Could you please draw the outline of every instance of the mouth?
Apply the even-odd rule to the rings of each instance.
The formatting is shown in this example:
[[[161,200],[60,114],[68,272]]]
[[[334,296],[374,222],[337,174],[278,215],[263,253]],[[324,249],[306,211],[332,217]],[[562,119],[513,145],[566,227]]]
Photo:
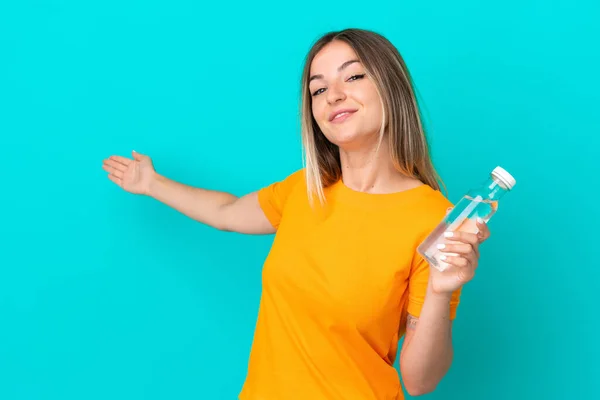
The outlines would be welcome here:
[[[330,114],[329,121],[333,123],[336,123],[344,121],[350,117],[350,116],[358,110],[355,109],[343,109],[334,112]]]

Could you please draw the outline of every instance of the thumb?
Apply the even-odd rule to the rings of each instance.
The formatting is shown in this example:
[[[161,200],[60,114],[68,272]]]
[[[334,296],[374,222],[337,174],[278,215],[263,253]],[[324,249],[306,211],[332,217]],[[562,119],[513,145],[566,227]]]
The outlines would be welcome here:
[[[144,156],[140,153],[139,153],[134,150],[133,149],[132,154],[133,158],[138,161],[140,161],[142,160]]]

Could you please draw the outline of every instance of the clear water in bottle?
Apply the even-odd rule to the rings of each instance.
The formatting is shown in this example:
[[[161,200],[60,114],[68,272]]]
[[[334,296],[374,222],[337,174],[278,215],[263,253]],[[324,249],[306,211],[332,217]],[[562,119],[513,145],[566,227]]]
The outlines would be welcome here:
[[[445,231],[460,231],[474,233],[478,233],[476,222],[478,218],[487,223],[497,211],[500,198],[507,192],[511,190],[516,183],[515,179],[504,169],[497,167],[492,172],[487,180],[480,186],[469,191],[454,207],[451,211],[418,247],[418,251],[428,262],[428,263],[442,272],[450,266],[440,258],[441,254],[456,255],[448,252],[442,252],[438,249],[438,245],[446,242]]]

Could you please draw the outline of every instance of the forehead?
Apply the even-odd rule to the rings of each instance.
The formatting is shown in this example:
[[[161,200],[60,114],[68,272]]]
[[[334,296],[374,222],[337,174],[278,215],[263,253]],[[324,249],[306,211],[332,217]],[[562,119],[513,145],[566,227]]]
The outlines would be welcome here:
[[[325,46],[319,51],[311,62],[310,73],[313,74],[326,74],[333,70],[337,69],[344,62],[358,58],[354,50],[347,43],[340,41],[333,41]]]

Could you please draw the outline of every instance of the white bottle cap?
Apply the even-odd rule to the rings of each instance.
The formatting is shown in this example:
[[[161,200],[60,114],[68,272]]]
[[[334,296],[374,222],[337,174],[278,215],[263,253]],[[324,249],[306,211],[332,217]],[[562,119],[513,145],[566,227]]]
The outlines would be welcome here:
[[[506,187],[506,189],[510,190],[515,186],[516,182],[515,178],[509,173],[506,170],[499,166],[497,166],[492,172],[492,176],[496,178],[502,182]]]

